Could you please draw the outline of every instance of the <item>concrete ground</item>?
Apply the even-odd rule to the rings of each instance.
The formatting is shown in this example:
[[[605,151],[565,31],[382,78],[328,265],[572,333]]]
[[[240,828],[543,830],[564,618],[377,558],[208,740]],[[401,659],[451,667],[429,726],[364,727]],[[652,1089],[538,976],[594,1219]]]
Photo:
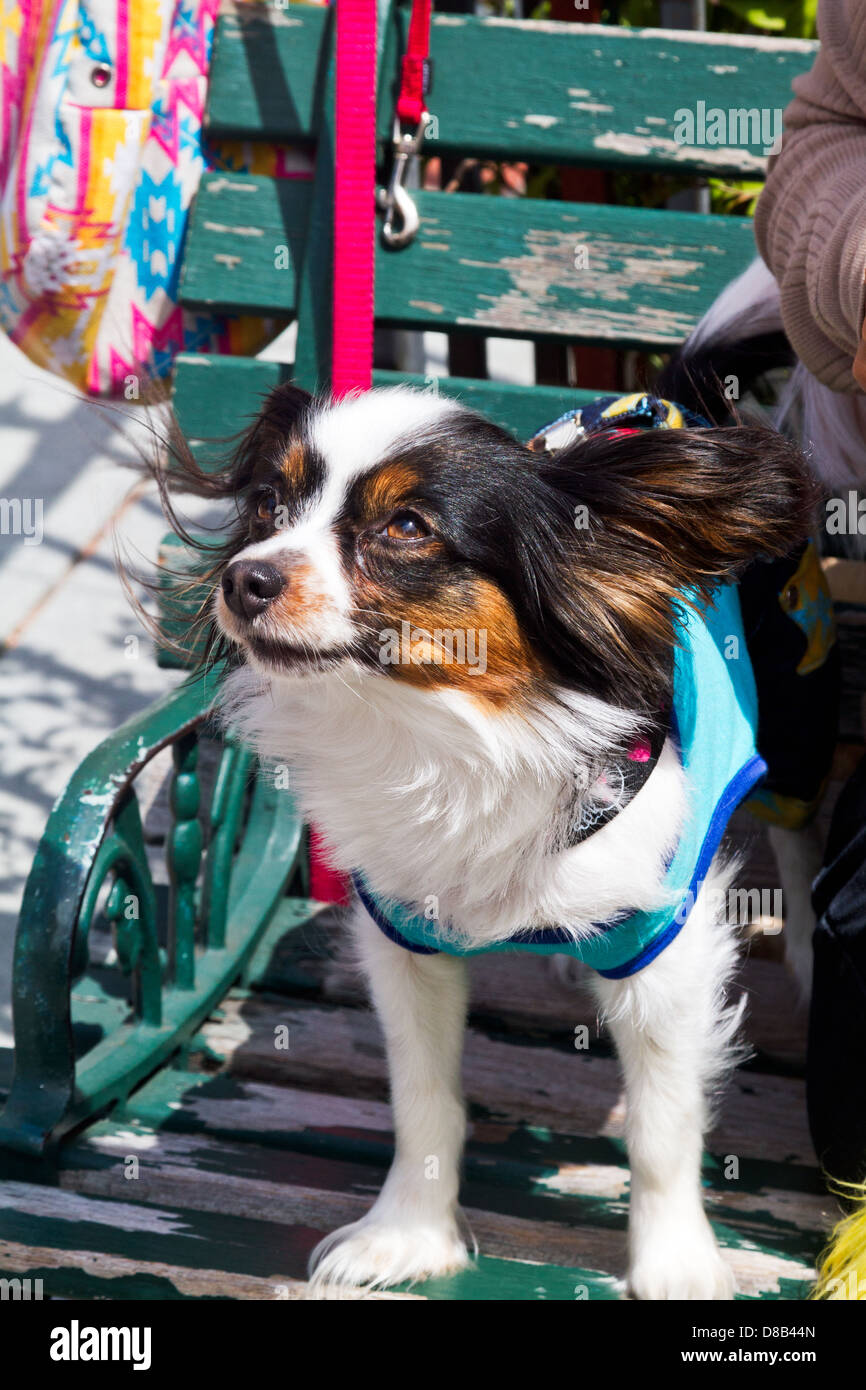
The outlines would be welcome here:
[[[151,644],[126,600],[115,571],[113,533],[151,562],[165,526],[153,495],[128,499],[136,478],[125,465],[136,458],[135,437],[144,438],[140,417],[85,401],[60,380],[38,369],[0,334],[0,531],[0,751],[0,1047],[11,1043],[10,985],[14,932],[24,883],[49,810],[77,763],[105,735],[172,685],[179,676],[156,668]],[[20,502],[22,526],[30,535],[14,534]],[[42,503],[43,535],[33,524]]]

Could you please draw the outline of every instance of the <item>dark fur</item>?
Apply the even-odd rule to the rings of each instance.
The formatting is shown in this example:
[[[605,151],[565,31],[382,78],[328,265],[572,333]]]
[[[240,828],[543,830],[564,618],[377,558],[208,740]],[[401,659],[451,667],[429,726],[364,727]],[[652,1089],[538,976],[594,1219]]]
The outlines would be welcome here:
[[[757,428],[643,431],[629,436],[599,434],[553,456],[535,454],[482,417],[466,413],[394,451],[382,464],[404,466],[420,480],[409,502],[432,522],[436,546],[390,550],[359,524],[361,479],[350,493],[338,525],[347,565],[354,561],[371,570],[381,592],[421,602],[445,591],[458,597],[481,576],[493,580],[512,605],[527,643],[551,681],[629,708],[655,712],[669,667],[676,611],[686,589],[706,598],[717,583],[733,580],[751,559],[785,555],[808,536],[815,497],[798,450],[778,434]],[[237,502],[237,517],[218,549],[207,549],[198,579],[213,590],[227,561],[250,541],[268,534],[253,517],[260,489],[272,487],[289,507],[282,461],[289,441],[303,441],[305,417],[315,403],[296,387],[284,386],[272,392],[224,470],[203,474],[187,450],[176,448],[174,467],[160,482],[169,517],[177,524],[168,493],[175,488]],[[302,485],[315,490],[322,472],[314,459]],[[588,526],[575,526],[575,507],[588,508]],[[202,622],[209,623],[207,598],[201,607]]]

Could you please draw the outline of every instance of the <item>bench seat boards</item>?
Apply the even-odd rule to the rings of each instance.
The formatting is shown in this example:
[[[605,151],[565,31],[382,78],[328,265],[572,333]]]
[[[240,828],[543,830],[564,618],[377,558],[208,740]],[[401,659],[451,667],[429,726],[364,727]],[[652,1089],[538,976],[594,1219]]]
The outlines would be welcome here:
[[[656,30],[434,14],[430,45],[434,76],[429,105],[437,123],[430,139],[431,153],[526,160],[536,163],[641,167],[760,177],[765,169],[766,130],[725,125],[719,145],[700,141],[699,102],[704,109],[779,111],[789,103],[792,78],[810,67],[818,45],[812,41]],[[313,145],[317,94],[324,79],[321,57],[326,18],[318,7],[293,4],[264,14],[241,10],[220,18],[211,71],[207,121],[211,137]],[[400,35],[405,31],[406,15],[397,8],[389,25],[380,84],[379,137],[385,143],[391,135],[391,95]],[[694,145],[676,139],[677,111],[692,108],[698,120]]]
[[[223,1297],[280,1297],[273,1286],[303,1277],[306,1259],[320,1235],[363,1214],[384,1177],[391,1146],[388,1105],[348,1095],[345,1075],[332,1074],[340,1089],[335,1094],[252,1080],[241,1071],[230,1075],[169,1070],[140,1090],[120,1115],[93,1125],[81,1139],[64,1145],[56,1188],[5,1178],[0,1185],[3,1214],[0,1263],[3,1275],[24,1274],[27,1250],[42,1251],[41,1265],[60,1264],[76,1251],[75,1266],[50,1280],[48,1288],[69,1297],[90,1265],[132,1256],[139,1277],[183,1269],[185,1280],[170,1275],[161,1296],[191,1296],[194,1277],[223,1280]],[[439,1296],[454,1298],[574,1298],[575,1284],[588,1284],[590,1297],[613,1297],[624,1267],[628,1176],[620,1138],[552,1130],[531,1102],[519,1118],[505,1110],[493,1087],[488,1114],[475,1103],[462,1192],[463,1207],[484,1253],[478,1270],[457,1280],[439,1280]],[[705,1174],[708,1208],[745,1296],[801,1298],[826,1227],[829,1206],[814,1170],[789,1161],[742,1158],[736,1183],[724,1179],[721,1159],[708,1159]],[[270,1285],[244,1292],[231,1291],[232,1279],[258,1279]],[[519,1063],[544,1066],[549,1058],[528,1054]],[[286,1016],[271,1000],[272,1020]],[[203,1064],[216,1039],[209,1034]]]
[[[531,1033],[556,1045],[574,1046],[575,1028],[587,1027],[595,1049],[613,1055],[597,1026],[597,1006],[589,988],[578,982],[588,977],[582,967],[565,964],[566,973],[560,976],[543,957],[527,958],[525,971],[517,970],[508,955],[491,955],[486,961],[472,963],[472,1016],[475,1023],[508,1035]],[[361,1005],[365,999],[364,986],[356,970],[347,961],[341,934],[324,918],[314,917],[293,933],[285,932],[286,913],[283,909],[256,952],[254,963],[255,988],[270,993],[293,994],[302,999],[319,998],[330,1005]],[[781,920],[766,921],[771,943],[762,937],[744,958],[737,976],[737,984],[749,997],[747,1037],[763,1070],[802,1074],[805,1055],[805,1011],[800,1007],[794,980],[772,957],[782,953],[772,945],[783,926]],[[745,851],[756,832],[753,820],[733,842],[739,855]],[[761,892],[763,882],[748,867],[739,878]]]
[[[751,128],[781,114],[793,76],[809,67],[817,46],[810,42],[442,15],[433,18],[432,49],[436,76],[430,149],[436,153],[698,173],[762,175],[769,131]],[[634,207],[426,192],[417,196],[422,228],[411,246],[396,253],[377,246],[376,318],[384,325],[652,349],[672,348],[684,339],[723,286],[746,266],[755,252],[749,220]],[[271,179],[231,172],[206,174],[193,208],[179,293],[188,308],[303,318],[301,377],[314,381],[327,368],[327,343],[311,346],[327,302],[326,273],[316,244],[306,253],[314,186],[305,178]],[[295,5],[225,14],[218,24],[207,117],[214,138],[313,145],[327,89],[328,22],[320,7]],[[407,14],[395,5],[387,17],[380,97],[380,136],[390,137],[391,78]],[[705,130],[708,110],[725,115],[722,145]],[[695,109],[694,139],[677,141],[682,114]],[[317,178],[331,184],[328,161],[317,164]],[[298,287],[303,266],[306,301]]]
[[[474,194],[418,193],[420,229],[411,246],[397,252],[376,245],[376,317],[381,323],[441,331],[454,326],[486,334],[661,348],[681,344],[723,287],[747,266],[755,254],[751,220],[663,210],[528,199],[495,199]],[[213,173],[204,175],[193,210],[180,286],[180,298],[187,307],[292,317],[296,312],[311,185],[251,175]]]
[[[47,1297],[303,1298],[306,1259],[322,1234],[363,1214],[382,1181],[393,1143],[382,1038],[343,960],[340,928],[317,903],[287,899],[250,964],[244,985],[230,994],[173,1067],[156,1073],[119,1109],[61,1147],[58,1168],[46,1187],[10,1155],[0,1160],[0,1277],[42,1278]],[[477,1267],[459,1276],[418,1285],[411,1294],[429,1299],[564,1300],[617,1297],[625,1262],[628,1180],[618,1068],[597,1029],[589,995],[559,979],[547,961],[505,957],[473,967],[473,999],[464,1072],[471,1122],[461,1199],[483,1253]],[[811,1155],[801,1078],[766,1069],[739,1070],[728,1089],[704,1161],[707,1207],[744,1297],[802,1299],[833,1212]],[[751,977],[761,985],[751,1008],[781,1016],[788,998],[788,1052],[795,1046],[798,1028],[779,964],[755,960]],[[588,1048],[575,1048],[575,1028],[587,1022]],[[289,1046],[274,1047],[278,1029]]]
[[[160,1096],[146,1086],[120,1117],[93,1126],[82,1140],[65,1146],[56,1188],[7,1179],[0,1182],[4,1216],[0,1271],[21,1274],[27,1248],[113,1259],[134,1252],[142,1273],[155,1266],[214,1276],[263,1280],[259,1291],[221,1296],[277,1297],[275,1284],[303,1278],[308,1251],[323,1233],[364,1214],[386,1171],[390,1148],[387,1106],[337,1095],[193,1073],[165,1072]],[[439,1281],[443,1297],[526,1298],[574,1298],[575,1283],[588,1283],[591,1297],[612,1297],[624,1267],[628,1177],[618,1146],[547,1131],[540,1135],[508,1121],[476,1120],[467,1154],[462,1194],[464,1209],[483,1252],[479,1268],[459,1281]],[[824,1232],[826,1202],[821,1193],[793,1183],[784,1191],[775,1190],[765,1170],[731,1184],[707,1172],[707,1202],[745,1296],[799,1297]]]

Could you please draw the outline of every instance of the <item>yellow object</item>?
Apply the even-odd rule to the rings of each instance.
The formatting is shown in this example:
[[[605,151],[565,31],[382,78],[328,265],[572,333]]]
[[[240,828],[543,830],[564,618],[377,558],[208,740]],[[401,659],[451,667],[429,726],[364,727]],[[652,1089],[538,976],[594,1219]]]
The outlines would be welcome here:
[[[785,796],[760,787],[752,792],[746,804],[746,809],[758,820],[787,829],[796,830],[802,829],[813,820],[825,793],[827,782],[826,778],[816,798],[809,802],[792,796]]]
[[[810,541],[805,549],[799,566],[786,585],[779,598],[782,609],[802,630],[807,640],[807,649],[796,669],[798,674],[806,676],[823,665],[836,639],[836,626],[829,585],[814,542]]]
[[[866,1183],[832,1183],[832,1188],[841,1196],[857,1202],[856,1209],[839,1223],[833,1231],[830,1243],[819,1262],[817,1283],[812,1295],[814,1299],[833,1300],[866,1300]]]

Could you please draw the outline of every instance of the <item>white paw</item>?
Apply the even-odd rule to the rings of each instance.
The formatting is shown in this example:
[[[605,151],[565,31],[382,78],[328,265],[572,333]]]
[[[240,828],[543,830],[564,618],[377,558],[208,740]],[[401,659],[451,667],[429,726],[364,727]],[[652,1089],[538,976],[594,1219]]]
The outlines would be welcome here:
[[[705,1230],[698,1229],[687,1239],[681,1236],[671,1239],[664,1236],[644,1239],[632,1262],[628,1277],[628,1291],[634,1299],[653,1301],[673,1300],[686,1301],[731,1300],[735,1294],[733,1273],[724,1261],[708,1225]]]
[[[433,1224],[417,1220],[400,1222],[376,1216],[372,1212],[359,1221],[341,1228],[324,1239],[313,1252],[310,1263],[310,1296],[315,1298],[328,1297],[325,1285],[349,1285],[370,1288],[382,1288],[455,1272],[469,1265],[469,1254],[453,1219]]]

